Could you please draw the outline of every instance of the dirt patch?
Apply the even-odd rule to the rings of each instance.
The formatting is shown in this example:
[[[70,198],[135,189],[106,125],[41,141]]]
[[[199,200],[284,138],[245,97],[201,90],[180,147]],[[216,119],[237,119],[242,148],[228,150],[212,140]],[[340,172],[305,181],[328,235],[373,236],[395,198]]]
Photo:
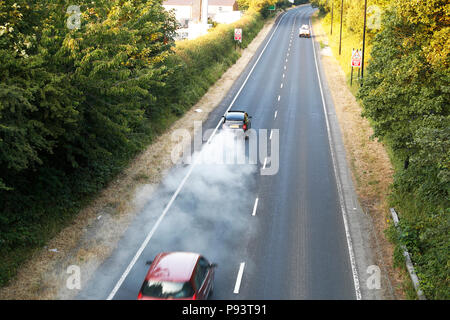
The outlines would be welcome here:
[[[393,287],[396,298],[405,300],[405,295],[402,289],[402,273],[393,267],[393,246],[386,238],[384,231],[388,227],[389,209],[387,199],[394,172],[389,157],[383,144],[371,138],[373,131],[367,119],[361,117],[361,107],[347,86],[346,77],[338,62],[333,55],[328,45],[328,39],[326,34],[318,21],[314,19],[313,27],[318,42],[322,43],[324,47],[321,51],[321,59],[343,137],[347,156],[347,161],[351,169],[352,177],[361,206],[365,212],[369,213],[375,229],[373,242],[379,258],[377,262],[382,271],[387,272],[388,276]]]
[[[177,142],[171,141],[172,133],[178,129],[186,129],[194,136],[194,121],[205,121],[210,113],[225,96],[232,85],[239,76],[271,29],[276,17],[268,20],[260,32],[246,49],[241,51],[241,56],[208,91],[197,104],[192,107],[185,115],[174,123],[165,133],[160,136],[139,155],[132,162],[115,180],[108,185],[90,205],[81,211],[71,224],[50,241],[46,247],[36,251],[30,259],[19,270],[16,276],[9,285],[0,289],[0,299],[73,299],[79,290],[70,290],[66,288],[66,282],[71,274],[67,272],[69,266],[74,265],[79,266],[83,271],[82,283],[88,281],[97,268],[111,253],[130,223],[145,203],[139,200],[144,192],[148,197],[162,180],[166,173],[173,165],[171,153]],[[196,112],[199,108],[203,112]]]

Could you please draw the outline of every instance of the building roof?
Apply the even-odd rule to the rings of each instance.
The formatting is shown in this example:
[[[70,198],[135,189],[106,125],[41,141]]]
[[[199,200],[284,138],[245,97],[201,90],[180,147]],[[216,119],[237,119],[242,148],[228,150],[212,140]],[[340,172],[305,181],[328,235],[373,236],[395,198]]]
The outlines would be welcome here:
[[[221,6],[233,6],[236,2],[236,0],[208,0],[208,5]]]
[[[192,6],[193,4],[193,0],[165,0],[164,2],[163,0],[163,5],[177,5]]]

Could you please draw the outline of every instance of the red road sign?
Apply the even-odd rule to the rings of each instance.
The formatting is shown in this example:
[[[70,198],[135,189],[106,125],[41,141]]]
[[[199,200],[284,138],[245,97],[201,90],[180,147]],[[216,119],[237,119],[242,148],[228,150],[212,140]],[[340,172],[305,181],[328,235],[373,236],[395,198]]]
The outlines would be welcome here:
[[[234,40],[241,42],[242,42],[242,29],[238,28],[235,28],[234,36]]]
[[[354,67],[361,67],[362,55],[361,51],[355,50],[353,50],[352,53],[351,62],[351,66]]]

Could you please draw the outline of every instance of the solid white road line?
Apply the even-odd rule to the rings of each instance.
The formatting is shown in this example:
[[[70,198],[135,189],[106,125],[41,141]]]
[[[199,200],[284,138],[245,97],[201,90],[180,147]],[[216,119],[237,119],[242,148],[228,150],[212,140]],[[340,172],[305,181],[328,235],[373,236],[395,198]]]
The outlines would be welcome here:
[[[260,198],[256,198],[252,213],[252,216],[255,216],[256,214],[257,207],[259,199]]]
[[[233,292],[234,294],[238,294],[240,289],[240,285],[242,280],[243,273],[245,265],[245,262],[241,262],[240,265],[236,281],[234,290]]]
[[[147,245],[154,233],[165,216],[187,180],[188,179],[197,163],[196,160],[191,166],[185,177],[183,179],[164,210],[147,236],[144,241],[141,245],[133,258],[125,270],[109,295],[108,294],[107,300],[112,300],[127,276]],[[235,101],[244,87],[257,64],[271,41],[281,22],[288,15],[286,14],[282,16],[271,35],[266,44],[259,55],[252,68],[232,101],[225,112],[228,112]],[[210,143],[212,138],[215,134],[217,130],[222,122],[222,118],[218,123],[216,127],[210,137],[206,143]],[[200,153],[205,149],[201,148]],[[199,156],[197,159],[201,158]]]
[[[333,166],[336,178],[337,187],[344,224],[346,237],[348,248],[353,277],[355,290],[356,300],[362,300],[361,294],[358,275],[353,247],[351,238],[349,230],[349,226],[345,204],[342,192],[342,187],[339,178],[338,170],[336,160],[334,154],[334,149],[333,144],[331,139],[331,135],[329,122],[327,110],[322,87],[320,74],[318,66],[315,45],[313,38],[311,38],[312,43],[316,69],[321,95],[322,102],[326,123],[328,137],[328,141],[330,146]],[[312,31],[311,21],[309,21],[310,29]]]

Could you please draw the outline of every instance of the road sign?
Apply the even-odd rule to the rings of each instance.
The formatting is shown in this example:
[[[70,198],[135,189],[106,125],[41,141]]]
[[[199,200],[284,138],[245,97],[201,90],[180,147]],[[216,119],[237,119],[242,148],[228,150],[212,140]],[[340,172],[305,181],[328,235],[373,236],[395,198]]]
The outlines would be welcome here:
[[[242,42],[242,29],[238,28],[235,28],[234,36],[234,40],[237,41]]]
[[[276,10],[276,5],[274,4],[270,6],[269,5],[269,10],[273,10],[271,11]]]
[[[359,68],[361,67],[362,55],[362,51],[354,50],[352,52],[351,62],[351,66],[353,67],[357,67]]]

